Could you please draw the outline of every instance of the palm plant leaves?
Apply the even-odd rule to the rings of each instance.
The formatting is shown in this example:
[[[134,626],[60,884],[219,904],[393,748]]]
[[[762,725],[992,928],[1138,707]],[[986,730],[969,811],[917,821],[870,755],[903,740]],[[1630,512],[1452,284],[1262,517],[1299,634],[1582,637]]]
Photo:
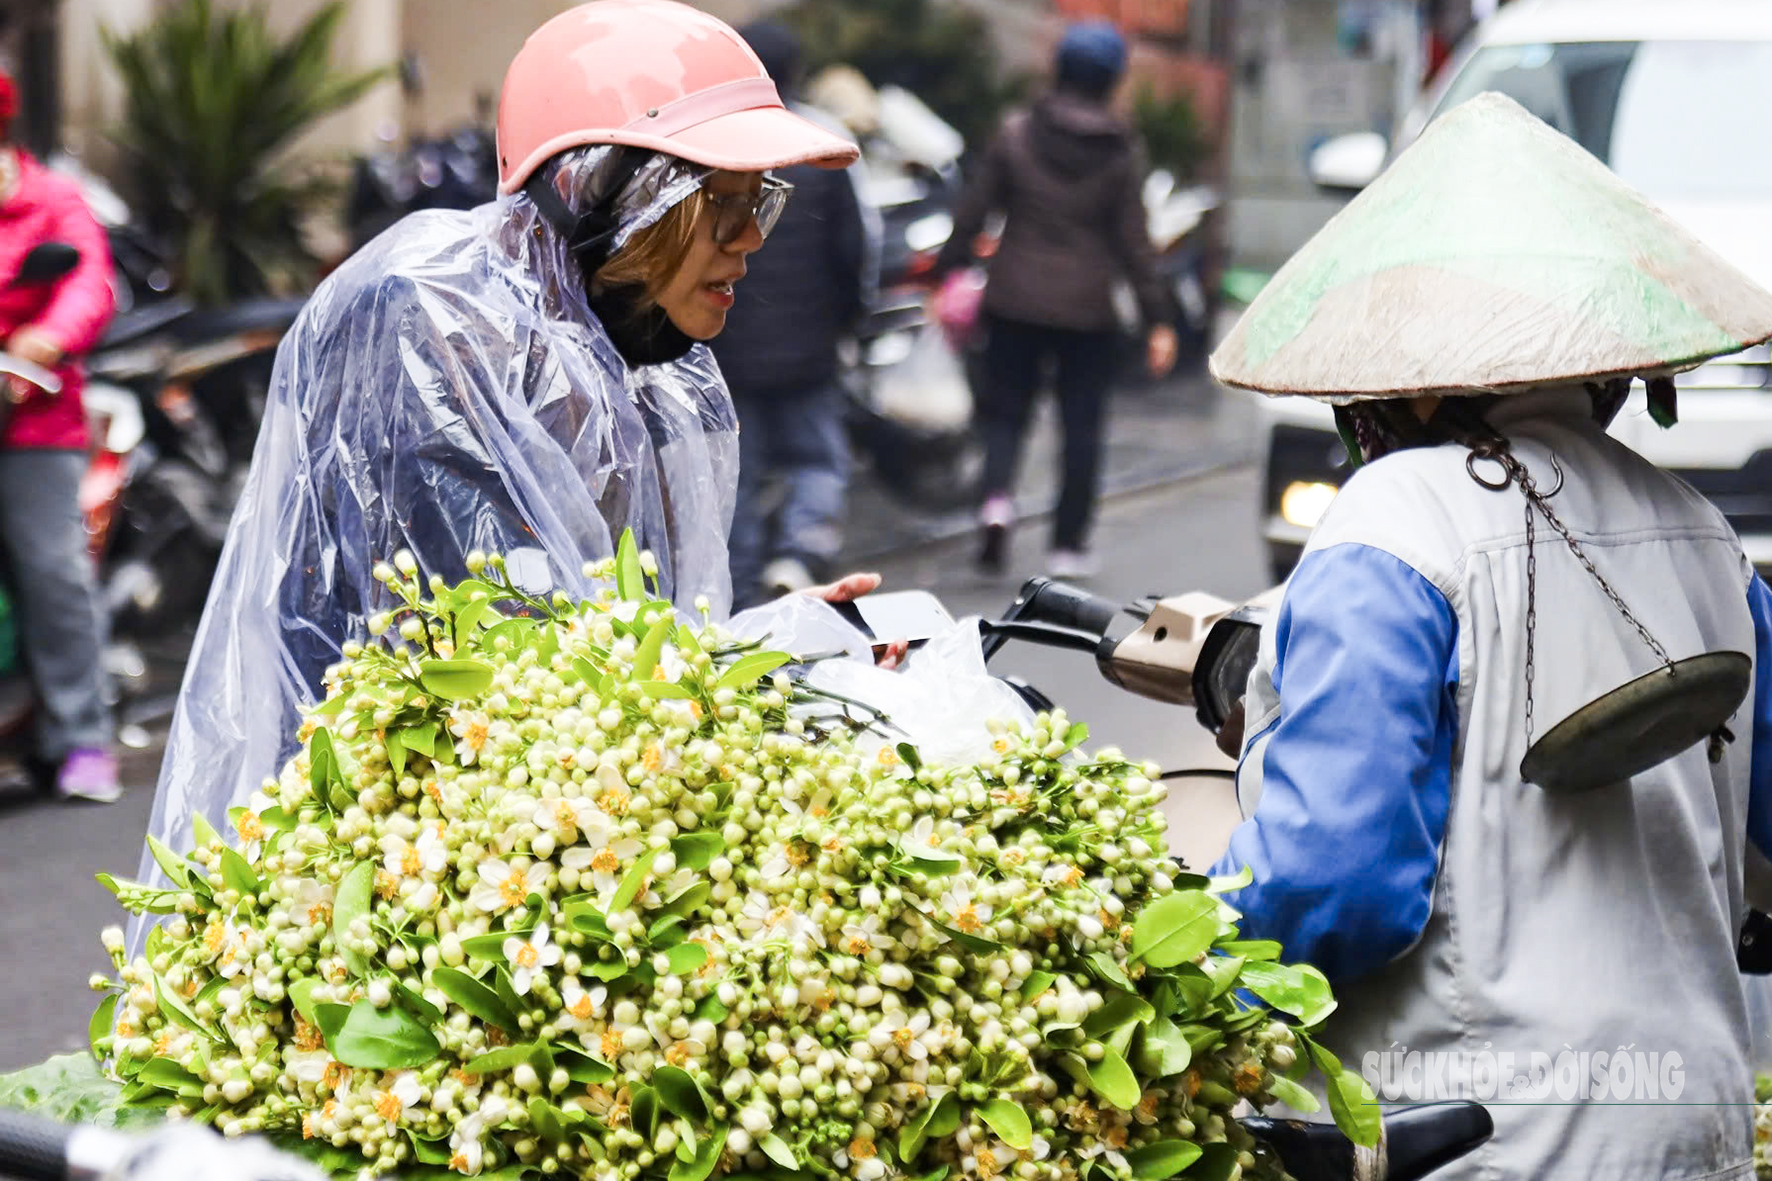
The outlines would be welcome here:
[[[287,39],[272,36],[262,8],[217,13],[209,0],[181,0],[152,23],[128,37],[104,31],[105,48],[125,81],[125,115],[115,136],[129,164],[132,197],[150,227],[179,244],[179,284],[200,302],[215,303],[256,294],[307,276],[315,261],[300,234],[301,215],[331,189],[286,155],[296,138],[322,116],[350,105],[387,76],[387,69],[342,74],[331,66],[331,48],[345,11],[342,0],[325,5]]]

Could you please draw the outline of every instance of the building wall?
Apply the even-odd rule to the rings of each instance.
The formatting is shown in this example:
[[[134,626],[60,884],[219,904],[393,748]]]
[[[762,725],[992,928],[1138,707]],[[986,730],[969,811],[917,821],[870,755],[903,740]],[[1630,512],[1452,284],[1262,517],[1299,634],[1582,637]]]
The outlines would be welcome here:
[[[1421,57],[1414,5],[1380,0],[1242,0],[1238,7],[1232,81],[1228,247],[1234,263],[1271,270],[1285,260],[1341,206],[1345,199],[1321,194],[1310,181],[1305,168],[1311,150],[1333,135],[1370,129],[1388,134],[1420,73]],[[1362,51],[1351,51],[1344,36],[1346,18],[1363,15],[1372,18],[1373,41]]]

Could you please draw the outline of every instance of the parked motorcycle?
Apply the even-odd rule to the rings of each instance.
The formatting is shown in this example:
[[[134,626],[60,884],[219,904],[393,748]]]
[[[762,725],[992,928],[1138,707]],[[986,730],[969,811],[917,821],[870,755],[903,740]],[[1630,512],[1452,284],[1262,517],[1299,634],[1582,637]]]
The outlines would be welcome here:
[[[356,160],[346,216],[354,251],[407,214],[422,209],[469,209],[495,198],[497,191],[497,164],[495,139],[483,119],[435,137],[415,137],[403,150],[390,146]]]

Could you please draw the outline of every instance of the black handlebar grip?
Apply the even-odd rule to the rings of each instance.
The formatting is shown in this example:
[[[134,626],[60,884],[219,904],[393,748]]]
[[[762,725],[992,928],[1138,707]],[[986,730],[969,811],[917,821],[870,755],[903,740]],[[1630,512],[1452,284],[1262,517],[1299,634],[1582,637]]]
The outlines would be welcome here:
[[[20,1181],[63,1181],[67,1174],[67,1151],[69,1142],[77,1128],[8,1109],[0,1109],[0,1176],[16,1178]]]
[[[1020,618],[1078,629],[1098,636],[1103,635],[1122,608],[1121,604],[1061,582],[1044,581],[1029,592]]]

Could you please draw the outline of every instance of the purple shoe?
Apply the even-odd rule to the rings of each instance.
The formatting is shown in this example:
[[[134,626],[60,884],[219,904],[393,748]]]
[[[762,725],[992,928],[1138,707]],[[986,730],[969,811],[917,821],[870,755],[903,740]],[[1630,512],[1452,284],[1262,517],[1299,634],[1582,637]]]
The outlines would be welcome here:
[[[80,748],[71,752],[61,766],[57,778],[57,791],[62,798],[104,803],[115,803],[123,794],[118,778],[118,765],[114,756],[106,750],[91,748]]]

